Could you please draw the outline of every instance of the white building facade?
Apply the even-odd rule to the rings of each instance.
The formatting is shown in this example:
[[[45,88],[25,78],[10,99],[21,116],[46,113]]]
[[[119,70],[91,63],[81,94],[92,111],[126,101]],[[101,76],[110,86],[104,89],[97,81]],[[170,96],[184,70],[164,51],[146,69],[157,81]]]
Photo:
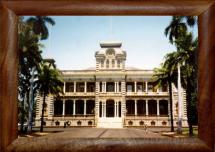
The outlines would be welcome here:
[[[153,74],[153,70],[143,70],[135,68],[131,68],[125,67],[126,56],[126,52],[122,50],[120,42],[100,42],[101,49],[95,53],[96,63],[96,68],[92,68],[85,70],[67,70],[61,71],[64,82],[64,94],[57,98],[55,98],[51,95],[46,98],[45,110],[44,125],[49,126],[82,126],[106,128],[140,127],[145,125],[152,126],[166,127],[170,126],[170,109],[169,94],[167,85],[157,89],[151,80]],[[178,98],[177,89],[173,85],[173,110],[174,126],[177,126],[177,118],[178,110],[177,112]],[[40,122],[42,107],[42,97],[37,96],[36,117],[35,125],[40,127]],[[182,91],[183,105],[182,111],[183,117],[182,125],[187,127],[186,100],[186,95],[184,91]]]

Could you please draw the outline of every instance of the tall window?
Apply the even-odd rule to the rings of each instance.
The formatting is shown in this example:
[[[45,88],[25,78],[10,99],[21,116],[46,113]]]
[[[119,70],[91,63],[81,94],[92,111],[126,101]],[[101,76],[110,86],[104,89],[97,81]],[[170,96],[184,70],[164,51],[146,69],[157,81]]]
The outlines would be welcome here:
[[[115,61],[116,60],[112,59],[112,68],[116,67],[115,66]]]
[[[114,92],[114,82],[107,82],[107,87],[106,88],[107,92]]]
[[[55,101],[54,102],[54,115],[62,115],[63,103],[63,101],[61,100],[57,100]]]
[[[106,63],[106,68],[109,68],[109,60],[107,58]]]
[[[101,60],[101,68],[105,67],[104,66],[104,60]]]
[[[74,83],[72,82],[66,82],[66,92],[74,92]]]
[[[120,60],[117,60],[117,67],[120,68]]]

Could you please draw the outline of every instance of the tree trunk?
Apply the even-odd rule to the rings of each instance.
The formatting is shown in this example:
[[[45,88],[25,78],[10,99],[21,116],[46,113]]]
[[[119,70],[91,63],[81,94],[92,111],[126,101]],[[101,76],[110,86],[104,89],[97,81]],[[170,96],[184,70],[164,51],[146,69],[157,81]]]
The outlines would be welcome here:
[[[173,119],[173,115],[172,102],[172,88],[169,74],[168,76],[168,80],[169,94],[170,108],[170,114],[171,128],[171,132],[174,132],[174,126]]]
[[[34,78],[34,74],[35,68],[33,68],[32,71],[32,76],[30,80],[30,88],[29,97],[29,101],[28,116],[28,133],[31,133],[32,129],[32,120],[33,106],[34,99],[33,88]]]
[[[192,119],[192,107],[191,105],[192,99],[191,92],[192,94],[191,89],[191,84],[190,80],[191,81],[189,76],[188,75],[187,73],[187,87],[186,91],[187,105],[187,115],[188,119],[189,131],[189,136],[193,136],[193,132]]]
[[[45,102],[46,94],[44,92],[43,96],[44,94],[43,98],[42,111],[41,119],[41,123],[40,132],[43,132],[43,128],[44,116],[44,112]]]

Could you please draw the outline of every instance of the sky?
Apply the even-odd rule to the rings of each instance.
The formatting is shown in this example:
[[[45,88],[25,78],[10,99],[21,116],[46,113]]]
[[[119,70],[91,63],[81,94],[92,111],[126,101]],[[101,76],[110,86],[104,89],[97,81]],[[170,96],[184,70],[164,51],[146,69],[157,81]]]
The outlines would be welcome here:
[[[164,34],[164,29],[167,27],[171,20],[171,16],[101,16],[52,16],[56,23],[54,26],[48,25],[49,31],[49,38],[46,40],[41,42],[44,46],[42,49],[44,58],[53,58],[56,62],[57,68],[63,70],[77,70],[86,69],[90,67],[95,67],[96,63],[94,53],[100,49],[100,41],[122,41],[122,49],[126,51],[127,55],[126,64],[127,67],[134,67],[142,69],[152,69],[159,66],[166,54],[176,50],[174,46],[170,44],[168,38]],[[197,36],[197,26],[190,30]]]

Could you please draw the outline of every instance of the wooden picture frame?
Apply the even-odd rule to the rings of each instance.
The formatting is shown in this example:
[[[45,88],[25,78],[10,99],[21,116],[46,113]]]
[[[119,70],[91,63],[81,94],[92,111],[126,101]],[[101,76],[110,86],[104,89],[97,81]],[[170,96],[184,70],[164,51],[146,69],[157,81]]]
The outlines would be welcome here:
[[[100,144],[94,139],[91,141],[94,151],[105,150],[101,148],[107,146],[112,146],[111,151],[128,151],[132,150],[137,151],[174,151],[172,152],[183,151],[189,152],[194,151],[205,151],[210,152],[214,151],[215,141],[215,1],[213,0],[130,0],[63,0],[59,1],[53,0],[30,0],[26,1],[18,0],[1,0],[0,3],[0,143],[1,151],[6,151],[6,149],[17,137],[17,80],[18,62],[17,39],[17,16],[22,15],[188,15],[198,15],[198,21],[199,42],[198,63],[199,67],[198,72],[198,87],[199,91],[198,96],[199,126],[199,139],[163,139],[139,140],[141,139],[132,140],[126,139],[126,141],[130,142],[129,147],[125,140],[115,139],[103,140]],[[87,143],[84,140],[79,142]],[[52,147],[51,142],[48,146]]]

